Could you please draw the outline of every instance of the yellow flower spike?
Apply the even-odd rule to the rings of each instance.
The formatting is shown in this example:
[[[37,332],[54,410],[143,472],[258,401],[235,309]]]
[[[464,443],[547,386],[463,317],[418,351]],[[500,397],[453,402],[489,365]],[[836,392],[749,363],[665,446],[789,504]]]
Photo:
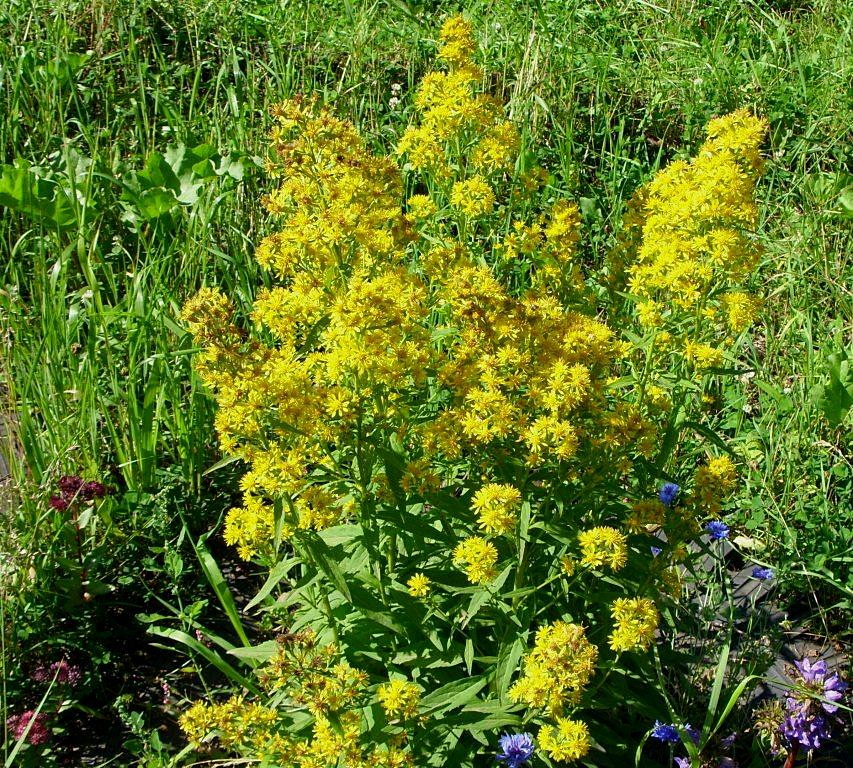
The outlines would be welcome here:
[[[452,67],[460,67],[470,62],[476,47],[471,24],[460,15],[456,15],[447,19],[441,28],[439,37],[443,44],[438,54],[439,59],[446,61]]]
[[[466,180],[455,182],[451,191],[450,202],[452,206],[470,218],[477,218],[490,214],[494,208],[495,200],[494,191],[482,176],[474,176]]]
[[[571,762],[579,759],[586,755],[589,750],[589,732],[585,723],[567,718],[558,717],[554,725],[547,724],[541,728],[538,735],[539,746],[553,760],[563,762]]]
[[[557,716],[561,714],[565,706],[576,702],[594,673],[598,652],[597,648],[588,641],[582,626],[561,621],[543,626],[537,633],[533,650],[525,658],[523,675],[512,687],[509,692],[512,700],[525,702],[529,707],[546,709],[550,714]]]
[[[426,220],[433,216],[437,211],[437,207],[434,201],[427,195],[412,195],[407,199],[406,204],[410,215],[417,220]]]
[[[468,580],[475,584],[484,584],[492,580],[496,575],[495,567],[498,557],[497,550],[492,543],[480,537],[468,537],[458,544],[454,550],[453,555],[454,563],[458,566],[464,566]]]

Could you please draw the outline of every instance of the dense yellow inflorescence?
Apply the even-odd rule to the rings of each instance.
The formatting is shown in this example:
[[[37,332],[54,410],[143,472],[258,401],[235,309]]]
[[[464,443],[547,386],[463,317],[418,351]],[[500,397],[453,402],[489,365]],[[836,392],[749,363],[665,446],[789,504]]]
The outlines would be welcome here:
[[[521,494],[519,490],[511,485],[490,483],[484,486],[475,493],[472,502],[472,507],[478,515],[478,521],[480,526],[490,533],[503,534],[511,533],[515,529],[517,522],[517,514],[521,501]]]
[[[647,598],[619,598],[612,605],[611,614],[615,621],[615,625],[609,641],[611,649],[618,652],[648,649],[653,639],[659,623],[659,614],[653,601]]]
[[[579,532],[578,539],[582,554],[580,563],[591,568],[600,568],[605,565],[611,570],[616,571],[622,568],[627,561],[627,537],[619,531],[609,526],[601,526]]]
[[[561,620],[538,629],[533,650],[526,657],[523,674],[510,690],[512,700],[525,702],[528,706],[543,709],[553,716],[559,716],[567,705],[575,704],[593,675],[599,650],[587,640],[584,627]]]
[[[327,768],[342,764],[356,768],[399,768],[414,765],[403,734],[393,742],[378,748],[362,742],[364,727],[362,709],[369,697],[367,675],[343,662],[335,645],[321,645],[313,632],[305,631],[280,638],[277,654],[260,670],[259,678],[266,693],[289,706],[282,709],[234,696],[221,703],[196,702],[181,715],[179,723],[190,742],[199,745],[216,740],[222,748],[256,760],[292,765],[298,768]],[[391,716],[412,719],[418,712],[419,688],[404,681],[393,681],[377,690],[377,699]],[[304,708],[314,717],[310,735],[301,737],[294,734],[285,713],[296,707]]]
[[[554,760],[560,762],[571,762],[577,760],[586,755],[589,750],[589,731],[585,723],[568,718],[558,717],[555,724],[545,724],[540,730],[538,735],[539,745],[546,754]]]
[[[736,336],[750,327],[756,318],[761,302],[736,287],[753,273],[762,252],[751,236],[759,216],[754,194],[755,183],[763,168],[760,149],[769,125],[743,109],[708,122],[707,139],[693,160],[673,162],[637,193],[627,208],[619,241],[610,258],[610,275],[612,287],[629,290],[636,299],[639,322],[647,329],[657,331],[657,348],[680,355],[697,374],[724,366],[726,352]]]

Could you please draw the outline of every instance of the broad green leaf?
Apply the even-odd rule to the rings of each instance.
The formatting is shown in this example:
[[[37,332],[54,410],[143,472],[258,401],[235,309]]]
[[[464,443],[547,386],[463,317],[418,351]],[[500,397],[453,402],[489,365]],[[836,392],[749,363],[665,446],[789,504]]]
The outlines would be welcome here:
[[[77,217],[73,206],[65,191],[56,181],[40,177],[36,168],[20,168],[3,164],[0,168],[0,205],[16,210],[41,223],[51,224],[57,229],[62,230],[74,227],[77,223]]]
[[[271,570],[269,575],[261,588],[258,592],[246,605],[245,610],[250,610],[266,599],[281,581],[295,566],[301,562],[299,559],[294,557],[283,560],[276,564]]]
[[[474,700],[479,692],[486,686],[487,680],[483,677],[469,678],[449,683],[423,697],[421,701],[420,716],[433,715],[463,706]]]

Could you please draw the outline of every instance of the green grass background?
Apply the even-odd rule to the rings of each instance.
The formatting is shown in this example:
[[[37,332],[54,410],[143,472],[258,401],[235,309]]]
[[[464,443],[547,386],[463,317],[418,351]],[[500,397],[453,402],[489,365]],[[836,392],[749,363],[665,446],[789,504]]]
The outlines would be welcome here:
[[[190,342],[177,320],[180,305],[203,284],[217,284],[246,304],[264,280],[251,257],[267,226],[259,200],[268,186],[261,169],[270,105],[297,93],[315,93],[357,124],[377,149],[389,149],[409,119],[413,87],[433,63],[437,28],[448,14],[462,10],[475,24],[491,91],[506,101],[509,114],[524,128],[525,144],[553,172],[556,191],[580,200],[584,216],[584,257],[598,266],[613,240],[625,200],[662,165],[697,148],[707,119],[744,106],[770,120],[767,174],[760,187],[764,258],[753,285],[767,300],[742,367],[750,372],[720,393],[720,429],[732,438],[743,467],[737,529],[761,561],[773,564],[789,594],[807,598],[838,629],[853,603],[853,478],[849,405],[853,400],[853,296],[851,136],[853,121],[853,4],[841,0],[802,2],[571,0],[464,2],[325,0],[6,0],[0,9],[0,145],[4,167],[0,193],[0,372],[12,436],[3,452],[22,457],[12,468],[22,495],[6,508],[4,591],[23,590],[34,552],[50,552],[51,520],[43,502],[60,473],[107,478],[124,493],[155,500],[167,491],[203,517],[210,479],[203,473],[218,461],[212,427],[213,408],[190,367]],[[142,505],[123,504],[97,535],[144,539],[155,548],[169,523],[153,529]],[[402,86],[402,102],[392,107],[393,84]]]

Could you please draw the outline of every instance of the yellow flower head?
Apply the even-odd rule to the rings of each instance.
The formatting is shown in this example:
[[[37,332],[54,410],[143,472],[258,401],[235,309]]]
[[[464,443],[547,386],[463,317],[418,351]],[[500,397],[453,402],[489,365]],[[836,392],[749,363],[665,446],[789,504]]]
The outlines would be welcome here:
[[[447,19],[441,28],[439,37],[443,44],[438,54],[439,58],[447,62],[452,68],[463,66],[469,62],[476,48],[471,24],[460,15],[456,15]]]
[[[410,216],[418,220],[424,220],[429,218],[437,212],[437,208],[435,202],[427,195],[419,194],[410,196],[407,201],[407,206]]]
[[[610,647],[617,652],[647,649],[651,643],[659,623],[659,614],[653,602],[646,598],[618,598],[611,607],[611,614],[615,620],[615,625],[610,638]]]
[[[455,182],[452,189],[450,200],[452,206],[467,216],[473,218],[483,216],[492,212],[495,202],[495,194],[491,187],[482,176],[476,175],[464,181]]]
[[[511,485],[490,483],[478,490],[473,497],[472,506],[477,513],[480,526],[490,533],[503,534],[512,532],[515,528],[517,521],[516,513],[521,500],[521,492]]]
[[[589,749],[589,732],[585,723],[558,716],[555,725],[546,725],[541,728],[538,735],[539,744],[542,750],[555,761],[562,762],[571,762],[577,760],[586,755]]]
[[[429,593],[431,588],[430,586],[431,582],[429,578],[422,573],[419,572],[412,576],[407,583],[409,594],[414,597],[421,598],[426,597]]]
[[[726,312],[727,323],[732,332],[739,333],[749,328],[755,320],[760,304],[757,299],[743,292],[732,292],[724,295],[722,302]]]
[[[390,718],[411,719],[417,714],[420,697],[420,690],[418,686],[405,680],[395,679],[379,687],[377,695],[381,705],[386,714]]]
[[[523,701],[530,707],[546,709],[551,715],[559,715],[565,706],[576,702],[593,674],[598,654],[597,648],[588,641],[583,626],[560,621],[544,626],[537,632],[534,648],[526,658],[523,676],[510,688],[510,697],[515,701]]]
[[[492,580],[496,576],[494,567],[498,557],[497,551],[493,544],[480,537],[468,537],[457,545],[453,552],[454,564],[461,566],[465,566],[466,574],[470,582],[477,584],[484,584]]]
[[[581,563],[587,567],[599,568],[605,565],[615,571],[623,567],[627,561],[627,538],[620,532],[612,527],[602,526],[583,531],[578,534],[578,538],[582,552]]]
[[[712,459],[705,465],[698,468],[695,474],[694,483],[694,498],[699,509],[709,514],[716,514],[720,511],[723,498],[730,492],[734,485],[736,478],[736,471],[733,461],[727,456],[720,456]]]

